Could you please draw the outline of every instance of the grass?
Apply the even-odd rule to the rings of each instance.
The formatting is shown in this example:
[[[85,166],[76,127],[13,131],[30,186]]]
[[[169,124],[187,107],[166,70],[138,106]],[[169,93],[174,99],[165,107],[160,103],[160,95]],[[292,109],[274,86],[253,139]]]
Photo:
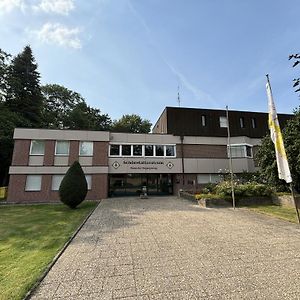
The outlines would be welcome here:
[[[298,223],[295,208],[291,207],[287,207],[275,205],[255,205],[257,206],[252,206],[246,207],[249,209],[256,212],[265,214],[271,216],[281,219],[291,222],[296,223]]]
[[[40,205],[4,206],[0,207],[0,299],[22,299],[68,239],[78,227],[87,215],[95,206],[96,202],[83,202],[77,209],[72,210],[65,206],[60,204],[46,205],[48,204]]]

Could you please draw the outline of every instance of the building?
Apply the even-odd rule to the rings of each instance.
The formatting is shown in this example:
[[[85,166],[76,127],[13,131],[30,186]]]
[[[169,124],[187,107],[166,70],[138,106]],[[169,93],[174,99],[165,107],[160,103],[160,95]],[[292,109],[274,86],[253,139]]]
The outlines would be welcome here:
[[[192,109],[167,107],[154,126],[152,134],[135,134],[94,131],[36,129],[15,128],[14,137],[15,143],[12,164],[10,168],[10,180],[8,192],[8,202],[50,202],[59,200],[58,189],[61,181],[69,166],[76,160],[80,162],[86,175],[89,190],[86,199],[98,199],[119,196],[140,194],[142,186],[147,186],[148,194],[158,195],[176,194],[179,189],[198,190],[203,184],[218,182],[228,170],[227,123],[225,110]],[[260,144],[261,139],[267,132],[267,114],[252,112],[230,111],[229,116],[231,135],[231,150],[233,158],[233,169],[235,173],[252,172],[256,170],[253,155]],[[278,115],[282,125],[293,115]]]

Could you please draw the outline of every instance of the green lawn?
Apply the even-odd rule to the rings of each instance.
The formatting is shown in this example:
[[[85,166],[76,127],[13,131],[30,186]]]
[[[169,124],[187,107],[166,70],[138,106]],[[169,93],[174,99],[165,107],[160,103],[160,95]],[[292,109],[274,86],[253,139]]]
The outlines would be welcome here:
[[[87,215],[95,206],[97,202],[84,202],[77,209],[72,210],[65,206],[60,204],[50,205],[34,205],[0,206],[0,299],[22,299],[26,293],[36,281],[46,267],[68,239],[78,227]]]
[[[289,221],[289,222],[298,223],[297,217],[296,213],[295,208],[290,207],[286,207],[274,205],[259,205],[255,206],[249,206],[248,208],[253,211],[265,214]]]

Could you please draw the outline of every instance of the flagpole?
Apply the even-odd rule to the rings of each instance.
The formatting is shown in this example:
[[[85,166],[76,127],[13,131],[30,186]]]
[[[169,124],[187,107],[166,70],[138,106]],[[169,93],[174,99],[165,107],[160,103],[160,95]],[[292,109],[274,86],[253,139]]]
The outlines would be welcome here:
[[[229,166],[231,177],[231,185],[232,201],[233,209],[235,209],[235,195],[234,191],[233,176],[232,158],[231,147],[230,140],[230,136],[229,119],[228,106],[226,106],[226,111],[227,125],[228,143],[229,162]]]
[[[299,225],[300,223],[300,219],[297,203],[295,198],[294,189],[292,183],[290,183],[290,187],[291,193],[294,203],[295,207],[298,220]]]
[[[290,176],[290,181],[287,181],[286,178],[283,178],[279,176],[280,179],[283,179],[290,184],[290,187],[291,195],[293,199],[296,212],[299,225],[300,223],[300,218],[297,203],[295,198],[294,189],[293,187],[291,175],[289,174]],[[271,95],[270,96],[272,99],[272,90],[269,78],[269,74],[266,74],[267,79],[267,83],[268,83]],[[288,170],[289,170],[288,161],[288,159],[286,158]],[[276,149],[276,145],[275,147],[275,151],[277,151]],[[279,130],[280,132],[280,128],[279,126]],[[275,145],[274,141],[273,142]],[[284,144],[283,147],[284,149]],[[278,161],[277,164],[278,166]],[[290,174],[290,171],[288,171],[289,172]]]

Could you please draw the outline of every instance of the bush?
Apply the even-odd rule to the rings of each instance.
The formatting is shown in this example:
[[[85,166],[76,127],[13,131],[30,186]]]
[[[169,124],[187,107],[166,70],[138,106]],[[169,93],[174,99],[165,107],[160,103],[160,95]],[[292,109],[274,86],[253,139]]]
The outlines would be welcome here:
[[[269,186],[265,184],[263,184],[252,182],[243,184],[239,184],[236,182],[234,182],[234,191],[236,196],[239,197],[268,197],[272,195],[273,193],[273,189]],[[231,185],[230,181],[223,181],[216,186],[215,189],[216,194],[218,194],[223,197],[230,196],[231,194]]]
[[[203,187],[202,192],[204,194],[209,194],[214,192],[214,189],[216,185],[212,183],[209,183]]]
[[[64,177],[60,185],[59,190],[60,200],[71,208],[73,209],[81,203],[85,198],[87,193],[87,182],[83,171],[79,162],[75,161],[70,167]]]

